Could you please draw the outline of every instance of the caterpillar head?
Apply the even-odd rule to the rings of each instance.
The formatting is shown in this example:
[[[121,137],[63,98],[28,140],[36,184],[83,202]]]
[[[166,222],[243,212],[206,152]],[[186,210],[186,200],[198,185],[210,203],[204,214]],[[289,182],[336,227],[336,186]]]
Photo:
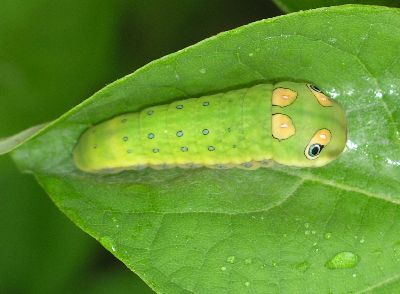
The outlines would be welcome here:
[[[287,82],[283,82],[275,85],[272,98],[272,159],[280,164],[303,167],[317,167],[327,164],[339,156],[343,150],[345,146],[347,138],[347,130],[345,113],[342,107],[335,101],[326,96],[323,92],[316,87],[310,84]]]

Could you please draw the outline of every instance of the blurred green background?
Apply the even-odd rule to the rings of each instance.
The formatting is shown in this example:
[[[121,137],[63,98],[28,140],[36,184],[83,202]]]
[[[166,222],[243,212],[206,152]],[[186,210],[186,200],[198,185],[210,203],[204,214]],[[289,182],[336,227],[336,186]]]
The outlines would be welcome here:
[[[169,1],[155,0],[130,1],[126,0],[71,0],[1,0],[0,15],[0,137],[6,137],[33,125],[42,123],[56,118],[107,84],[131,72],[150,61],[185,47],[212,35],[257,20],[281,14],[277,7],[269,0],[235,1],[173,0]],[[0,293],[153,293],[148,287],[93,239],[81,231],[59,211],[31,176],[19,173],[9,157],[4,155],[0,160]]]

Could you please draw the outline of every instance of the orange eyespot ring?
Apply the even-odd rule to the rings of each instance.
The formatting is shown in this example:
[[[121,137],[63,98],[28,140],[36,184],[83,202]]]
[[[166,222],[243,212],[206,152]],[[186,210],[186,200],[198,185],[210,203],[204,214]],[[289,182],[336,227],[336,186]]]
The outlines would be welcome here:
[[[325,107],[329,107],[333,105],[333,103],[330,99],[330,98],[325,95],[319,88],[311,84],[307,84],[307,86],[313,94],[317,99],[317,100],[321,105]]]
[[[331,132],[327,129],[322,129],[318,131],[317,131],[311,139],[305,150],[304,155],[310,160],[314,160],[318,158],[324,147],[326,147],[330,142],[332,137]]]
[[[276,106],[285,107],[291,104],[296,100],[297,96],[297,92],[290,89],[284,88],[277,88],[273,90],[272,97],[272,105]]]

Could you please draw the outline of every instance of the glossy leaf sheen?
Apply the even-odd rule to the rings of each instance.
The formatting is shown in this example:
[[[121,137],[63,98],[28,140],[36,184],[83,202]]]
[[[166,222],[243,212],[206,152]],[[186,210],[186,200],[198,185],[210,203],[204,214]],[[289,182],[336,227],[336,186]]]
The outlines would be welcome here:
[[[400,262],[399,248],[400,186],[399,88],[400,64],[398,54],[400,43],[400,10],[374,7],[347,6],[298,13],[258,22],[224,33],[154,62],[105,88],[26,142],[12,154],[22,169],[32,171],[57,205],[84,230],[96,238],[157,291],[163,293],[195,292],[200,293],[293,293],[297,288],[309,292],[333,293],[374,289],[398,289]],[[79,136],[89,126],[123,112],[139,110],[147,106],[253,84],[263,81],[272,82],[281,80],[300,80],[314,83],[340,102],[346,108],[349,128],[348,150],[336,161],[326,167],[315,169],[297,169],[283,166],[253,171],[204,169],[125,172],[120,174],[95,176],[77,171],[72,162],[71,151]],[[359,260],[355,267],[330,269],[324,265],[341,251],[358,256]]]
[[[351,4],[377,5],[396,7],[400,7],[400,2],[396,0],[273,0],[279,8],[286,12],[293,12],[297,11],[322,7],[336,6],[340,5]]]

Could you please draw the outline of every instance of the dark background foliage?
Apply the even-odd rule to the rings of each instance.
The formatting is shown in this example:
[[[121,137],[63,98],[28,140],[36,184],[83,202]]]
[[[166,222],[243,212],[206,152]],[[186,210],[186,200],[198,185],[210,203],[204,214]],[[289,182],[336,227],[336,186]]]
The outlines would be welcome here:
[[[83,1],[15,0],[2,0],[0,12],[0,137],[6,137],[33,125],[52,120],[71,108],[108,83],[131,72],[152,60],[185,47],[212,35],[257,20],[282,14],[272,2],[263,0],[242,1],[156,0]],[[31,175],[20,174],[7,155],[0,158],[0,230],[1,234],[0,269],[0,293],[108,293],[152,293],[147,286],[94,240],[82,232],[56,208]]]

